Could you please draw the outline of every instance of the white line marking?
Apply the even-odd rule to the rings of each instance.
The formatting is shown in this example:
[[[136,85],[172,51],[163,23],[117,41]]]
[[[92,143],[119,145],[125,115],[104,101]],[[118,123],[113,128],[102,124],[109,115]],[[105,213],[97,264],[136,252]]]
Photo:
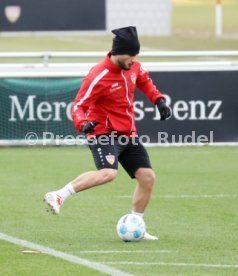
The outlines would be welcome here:
[[[216,198],[214,199],[223,198],[233,198],[238,197],[238,194],[215,194],[213,195],[165,195],[157,196],[155,195],[151,197],[154,198],[171,199],[175,199],[192,198],[196,199],[199,198]],[[119,198],[132,198],[132,195],[123,195],[121,196],[116,196]]]
[[[51,248],[40,245],[24,240],[19,239],[5,234],[0,232],[0,240],[4,240],[8,242],[34,250],[62,259],[70,262],[86,266],[93,269],[110,275],[123,276],[131,276],[131,274],[126,273],[106,265],[90,261],[76,256],[52,249]]]
[[[91,254],[89,253],[96,254],[103,254],[120,253],[176,253],[179,251],[167,250],[133,250],[135,251],[131,250],[85,250],[78,253],[83,254]]]
[[[120,262],[105,262],[106,264],[123,265],[132,265],[151,266],[175,266],[182,267],[180,266],[189,267],[197,267],[214,268],[238,268],[238,264],[203,264],[185,263],[174,263],[158,262],[154,263],[148,262],[147,263],[143,262],[130,262],[122,261]]]

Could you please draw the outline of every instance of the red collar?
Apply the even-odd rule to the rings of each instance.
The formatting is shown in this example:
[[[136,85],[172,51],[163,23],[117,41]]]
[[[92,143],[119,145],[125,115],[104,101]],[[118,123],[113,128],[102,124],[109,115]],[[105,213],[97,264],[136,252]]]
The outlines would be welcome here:
[[[114,73],[120,73],[122,69],[117,65],[112,62],[110,58],[111,57],[111,53],[109,52],[105,58],[103,62],[104,62],[105,65],[109,70],[110,71]]]

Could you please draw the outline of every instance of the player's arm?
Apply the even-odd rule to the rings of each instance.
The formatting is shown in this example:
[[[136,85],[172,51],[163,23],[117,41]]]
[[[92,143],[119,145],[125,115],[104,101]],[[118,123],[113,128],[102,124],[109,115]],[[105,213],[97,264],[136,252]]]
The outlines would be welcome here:
[[[102,86],[100,83],[96,83],[98,84],[93,83],[93,79],[90,77],[86,77],[83,82],[81,87],[78,93],[72,106],[71,113],[74,124],[77,131],[82,132],[82,131],[86,133],[91,132],[93,132],[94,127],[97,125],[97,122],[88,122],[87,117],[87,113],[90,106],[97,101],[97,100],[100,96],[102,90]]]
[[[136,83],[136,87],[142,91],[150,100],[152,103],[156,105],[159,111],[161,116],[161,120],[165,120],[170,118],[172,114],[171,109],[171,108],[166,105],[165,96],[158,90],[149,76],[149,73],[140,67],[140,69]]]

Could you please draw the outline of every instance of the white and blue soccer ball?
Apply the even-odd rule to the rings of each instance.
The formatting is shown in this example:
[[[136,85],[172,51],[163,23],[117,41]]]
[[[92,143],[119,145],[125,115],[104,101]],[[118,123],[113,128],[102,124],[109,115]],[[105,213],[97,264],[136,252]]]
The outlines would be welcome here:
[[[120,239],[126,242],[133,241],[138,241],[142,239],[144,235],[146,230],[146,226],[144,221],[143,218],[137,215],[133,214],[126,214],[120,218],[117,224],[117,228],[116,228],[118,236],[120,237]]]

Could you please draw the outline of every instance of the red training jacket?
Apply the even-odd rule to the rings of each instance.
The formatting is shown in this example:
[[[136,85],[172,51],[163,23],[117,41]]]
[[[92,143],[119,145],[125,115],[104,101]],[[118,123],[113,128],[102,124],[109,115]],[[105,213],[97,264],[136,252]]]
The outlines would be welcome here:
[[[140,64],[137,60],[129,70],[123,70],[111,61],[109,53],[100,63],[93,67],[85,78],[72,106],[72,117],[76,130],[80,132],[82,131],[82,124],[91,121],[96,121],[100,123],[95,128],[93,135],[104,134],[108,134],[115,130],[118,134],[130,136],[137,134],[135,123],[135,119],[133,103],[134,99],[134,92],[135,88],[140,89],[150,100],[154,104],[158,98],[165,98],[154,85],[147,72],[142,69]]]

